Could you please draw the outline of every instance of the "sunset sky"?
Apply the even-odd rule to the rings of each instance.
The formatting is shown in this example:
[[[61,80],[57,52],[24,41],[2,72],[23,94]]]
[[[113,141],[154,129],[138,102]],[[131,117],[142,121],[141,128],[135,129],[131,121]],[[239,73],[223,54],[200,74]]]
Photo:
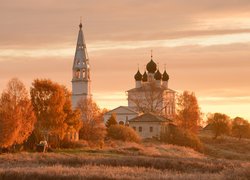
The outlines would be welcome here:
[[[0,93],[12,77],[18,77],[29,88],[34,78],[49,78],[66,86],[71,90],[72,67],[80,18],[82,16],[84,33],[91,65],[92,90],[94,98],[101,107],[105,107],[110,109],[120,105],[127,105],[125,91],[134,87],[134,77],[139,63],[141,72],[144,71],[144,66],[150,61],[150,50],[153,49],[153,58],[160,66],[162,72],[165,64],[170,78],[169,87],[179,92],[185,90],[194,91],[198,98],[203,113],[214,112],[220,112],[228,114],[232,117],[239,116],[250,119],[250,0],[244,0],[115,0],[45,0],[41,1],[29,0],[0,0]]]

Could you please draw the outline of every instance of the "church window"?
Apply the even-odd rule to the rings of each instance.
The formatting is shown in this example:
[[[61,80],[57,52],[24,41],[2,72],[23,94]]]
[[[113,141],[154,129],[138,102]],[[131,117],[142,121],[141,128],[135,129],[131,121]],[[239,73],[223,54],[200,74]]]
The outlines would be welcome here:
[[[78,59],[77,64],[78,65],[80,65],[80,61]]]
[[[126,116],[126,121],[128,121],[128,116]]]
[[[134,127],[133,128],[136,132],[136,127]]]
[[[78,78],[80,78],[80,70],[78,69],[75,73],[75,77]]]
[[[83,73],[83,78],[87,77],[86,76],[85,70],[83,70],[82,75]]]
[[[153,127],[151,127],[149,128],[150,132],[153,132]]]
[[[139,132],[142,132],[142,127],[139,127]]]

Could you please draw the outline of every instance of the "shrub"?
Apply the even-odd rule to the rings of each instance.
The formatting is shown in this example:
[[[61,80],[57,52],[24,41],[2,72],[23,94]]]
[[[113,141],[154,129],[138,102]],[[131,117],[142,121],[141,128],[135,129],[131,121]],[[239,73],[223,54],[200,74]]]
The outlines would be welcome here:
[[[134,142],[139,142],[140,140],[139,135],[131,128],[126,126],[120,125],[113,125],[108,128],[107,136],[113,139],[125,141]]]
[[[193,133],[192,133],[189,131],[176,127],[169,127],[168,131],[167,131],[161,135],[161,141],[175,145],[183,146],[193,148],[194,150],[201,151],[203,150],[203,145],[198,137]]]
[[[113,125],[117,125],[118,124],[117,121],[116,114],[113,113],[106,123],[106,127],[108,128]]]

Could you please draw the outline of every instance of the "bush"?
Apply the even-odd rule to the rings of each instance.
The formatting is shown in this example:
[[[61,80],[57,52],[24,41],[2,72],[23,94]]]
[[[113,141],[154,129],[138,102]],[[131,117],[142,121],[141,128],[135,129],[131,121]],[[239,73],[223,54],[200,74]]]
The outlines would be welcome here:
[[[138,134],[131,128],[123,125],[113,125],[109,127],[107,132],[107,136],[113,139],[125,141],[132,142],[140,142],[140,138]]]
[[[163,142],[175,145],[183,146],[192,148],[193,149],[199,151],[203,151],[203,145],[199,138],[194,134],[189,131],[182,129],[181,129],[177,127],[169,127],[169,130],[162,134],[161,137],[161,141],[163,141]]]

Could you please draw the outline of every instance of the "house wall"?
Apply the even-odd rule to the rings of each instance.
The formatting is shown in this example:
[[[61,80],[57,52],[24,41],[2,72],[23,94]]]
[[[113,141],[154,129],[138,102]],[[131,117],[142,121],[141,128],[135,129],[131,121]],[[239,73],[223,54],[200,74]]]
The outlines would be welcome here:
[[[155,137],[159,139],[160,137],[160,135],[164,126],[165,125],[161,122],[140,122],[136,121],[138,122],[129,122],[129,126],[135,130],[141,137],[141,138],[145,139],[146,138],[151,138]],[[150,131],[150,127],[154,129],[153,130],[151,133]],[[141,126],[141,130],[140,132],[140,128]]]

